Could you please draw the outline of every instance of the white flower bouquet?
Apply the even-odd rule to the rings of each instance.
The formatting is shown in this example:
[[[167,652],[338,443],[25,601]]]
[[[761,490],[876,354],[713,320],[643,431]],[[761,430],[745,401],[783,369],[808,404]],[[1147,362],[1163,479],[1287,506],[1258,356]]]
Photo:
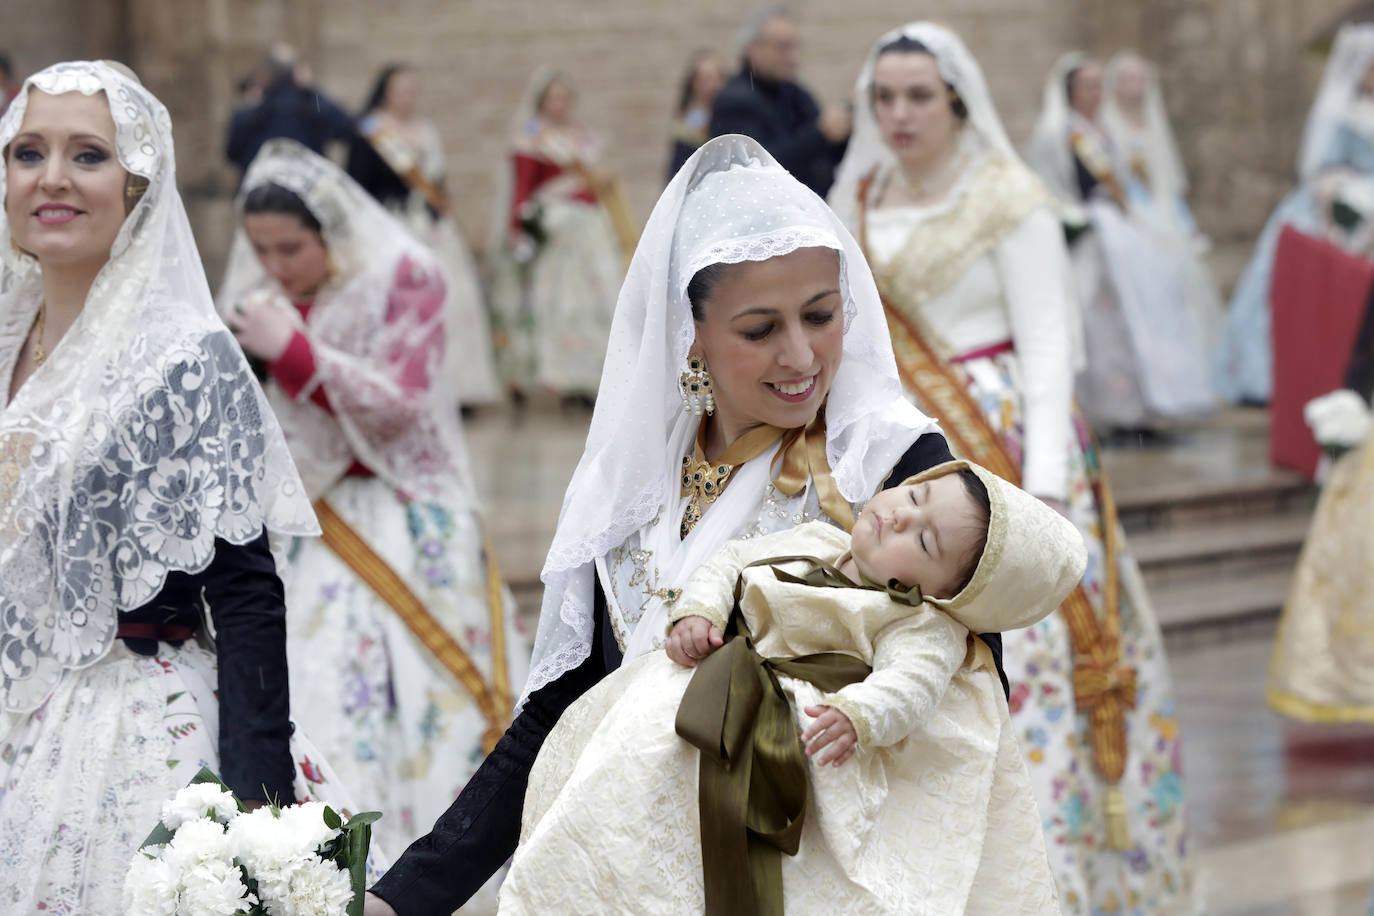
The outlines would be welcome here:
[[[381,816],[376,812],[361,813],[344,822],[338,813],[318,801],[249,811],[208,769],[202,769],[195,778],[162,808],[161,820],[134,857],[124,888],[124,912],[138,916],[362,916],[371,824]]]
[[[1304,407],[1304,417],[1318,443],[1331,452],[1337,453],[1357,447],[1367,439],[1374,428],[1374,419],[1363,398],[1355,392],[1347,389],[1340,389],[1309,401]]]

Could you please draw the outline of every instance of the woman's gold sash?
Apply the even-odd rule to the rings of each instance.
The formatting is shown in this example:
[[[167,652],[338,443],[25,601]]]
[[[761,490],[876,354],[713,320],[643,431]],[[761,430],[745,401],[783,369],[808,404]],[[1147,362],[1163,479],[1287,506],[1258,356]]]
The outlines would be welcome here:
[[[468,655],[451,635],[433,616],[425,605],[402,579],[323,498],[313,504],[322,529],[322,541],[398,615],[416,637],[469,691],[489,726],[482,739],[484,750],[490,753],[509,723],[512,703],[506,656],[504,609],[500,573],[490,543],[484,538],[487,580],[487,596],[491,624],[492,682],[489,686]]]
[[[422,199],[440,216],[446,215],[448,210],[447,196],[440,186],[426,177],[415,163],[404,165],[396,160],[389,152],[387,140],[388,136],[383,128],[378,127],[364,136],[377,154],[408,188],[421,195]]]

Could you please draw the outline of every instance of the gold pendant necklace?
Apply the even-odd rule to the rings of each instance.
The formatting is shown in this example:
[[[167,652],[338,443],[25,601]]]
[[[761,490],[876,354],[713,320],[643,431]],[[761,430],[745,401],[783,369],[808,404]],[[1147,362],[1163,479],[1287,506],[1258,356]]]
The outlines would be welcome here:
[[[46,301],[42,300],[40,306],[35,324],[34,341],[32,347],[32,358],[35,366],[41,366],[47,358],[47,352],[42,342],[45,325],[45,317]]]
[[[707,461],[705,454],[706,423],[702,422],[699,427],[694,453],[683,457],[680,495],[688,498],[680,526],[680,537],[685,539],[704,515],[707,508],[720,496],[737,467],[758,456],[782,436],[783,430],[762,424],[741,436],[714,462]]]

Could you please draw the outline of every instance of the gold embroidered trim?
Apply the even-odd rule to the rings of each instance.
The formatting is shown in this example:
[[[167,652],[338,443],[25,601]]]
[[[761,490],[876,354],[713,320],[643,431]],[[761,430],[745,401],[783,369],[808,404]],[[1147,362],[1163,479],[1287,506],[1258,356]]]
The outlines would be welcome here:
[[[8,433],[0,439],[0,520],[0,546],[10,546],[23,535],[19,519],[14,516],[15,508],[13,504],[18,485],[30,463],[33,450],[37,442],[36,433],[25,431]]]
[[[1111,159],[1096,139],[1080,131],[1072,131],[1070,135],[1070,145],[1073,152],[1082,164],[1102,186],[1106,188],[1112,198],[1123,210],[1127,208],[1127,200],[1113,168]]]
[[[879,288],[889,301],[900,303],[905,313],[917,314],[920,305],[952,287],[978,259],[1016,230],[1030,213],[1041,207],[1053,206],[1053,196],[1039,179],[1021,164],[994,157],[979,166],[958,204],[917,226],[899,252],[886,265],[874,265]]]

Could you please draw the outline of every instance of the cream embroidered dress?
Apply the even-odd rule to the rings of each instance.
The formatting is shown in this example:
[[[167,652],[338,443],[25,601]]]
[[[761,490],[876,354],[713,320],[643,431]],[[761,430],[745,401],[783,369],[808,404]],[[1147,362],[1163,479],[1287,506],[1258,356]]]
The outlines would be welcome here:
[[[948,194],[938,203],[920,207],[871,207],[885,170],[893,169],[871,113],[862,108],[832,196],[839,211],[865,215],[864,239],[889,315],[899,369],[912,392],[924,385],[911,334],[920,334],[961,379],[989,426],[1021,469],[1023,488],[1040,497],[1061,500],[1087,545],[1089,560],[1081,585],[1100,616],[1104,611],[1106,576],[1101,504],[1094,488],[1101,476],[1098,455],[1073,404],[1073,367],[1081,344],[1072,273],[1051,194],[1014,154],[986,92],[978,65],[953,33],[925,22],[900,30],[929,46],[971,113],[958,153],[964,163]],[[1118,531],[1117,546],[1122,662],[1138,672],[1134,709],[1127,712],[1127,766],[1123,778],[1131,849],[1121,852],[1109,849],[1103,803],[1107,786],[1095,769],[1087,715],[1074,710],[1074,653],[1067,621],[1059,612],[1004,638],[1004,665],[1012,689],[1011,710],[1044,822],[1049,853],[1065,911],[1076,914],[1188,912],[1191,905],[1179,741],[1171,682],[1162,635],[1137,565]],[[876,170],[865,207],[857,206],[861,177]],[[952,443],[979,430],[953,428],[942,420]],[[868,98],[868,84],[861,78],[856,98]]]
[[[1275,642],[1268,687],[1269,704],[1280,712],[1305,721],[1326,723],[1343,722],[1374,723],[1374,545],[1370,522],[1374,517],[1374,441],[1369,441],[1341,457],[1335,464],[1324,488],[1296,569]]]
[[[745,571],[740,606],[762,656],[783,658],[835,650],[859,658],[874,669],[866,679],[826,696],[807,682],[779,675],[801,729],[809,719],[800,710],[812,704],[831,704],[851,717],[860,739],[856,756],[838,768],[806,765],[810,789],[800,850],[782,861],[784,908],[788,914],[891,914],[897,916],[972,914],[1053,914],[1059,912],[1034,800],[996,672],[982,665],[971,631],[1020,627],[1051,611],[1075,584],[1085,562],[1081,538],[1069,523],[1038,501],[978,467],[993,499],[988,544],[971,582],[957,597],[912,607],[892,601],[884,591],[817,587],[780,581],[766,565]],[[699,752],[673,731],[677,708],[694,673],[656,650],[614,673],[570,708],[548,738],[531,774],[520,844],[501,898],[502,914],[620,912],[675,914],[702,913],[704,904],[697,791]],[[779,555],[809,555],[834,564],[849,548],[849,536],[829,525],[815,522],[759,538],[729,543],[695,572],[672,616],[699,614],[722,624],[731,611],[736,579],[749,562]],[[915,480],[953,473],[963,462],[936,467]]]

